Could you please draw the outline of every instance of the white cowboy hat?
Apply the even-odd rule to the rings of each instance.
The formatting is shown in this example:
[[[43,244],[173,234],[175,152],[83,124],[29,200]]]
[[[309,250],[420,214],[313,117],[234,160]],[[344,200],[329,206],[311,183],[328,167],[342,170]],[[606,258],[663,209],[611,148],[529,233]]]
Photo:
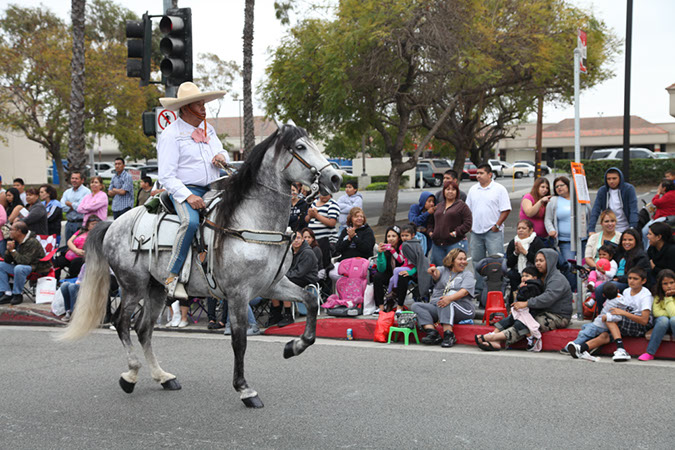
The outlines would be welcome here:
[[[192,82],[184,82],[179,86],[176,98],[168,97],[164,97],[159,99],[163,107],[169,110],[176,111],[180,109],[183,106],[202,100],[206,103],[220,98],[224,97],[226,93],[225,91],[221,91],[201,92],[199,88]]]

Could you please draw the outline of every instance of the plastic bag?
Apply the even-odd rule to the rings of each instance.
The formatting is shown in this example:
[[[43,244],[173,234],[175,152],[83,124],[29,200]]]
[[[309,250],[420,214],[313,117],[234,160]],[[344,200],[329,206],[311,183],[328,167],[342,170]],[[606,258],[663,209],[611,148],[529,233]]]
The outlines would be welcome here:
[[[55,297],[56,291],[56,279],[53,277],[46,276],[37,279],[36,292],[35,300],[36,304],[47,303],[51,303]]]
[[[63,315],[66,312],[62,293],[60,289],[58,289],[51,304],[51,310],[54,315],[59,316]]]
[[[392,311],[390,312],[380,312],[377,322],[374,334],[374,342],[387,342],[388,338],[389,329],[394,324],[396,311]]]
[[[377,308],[375,304],[374,297],[374,286],[370,283],[366,288],[364,293],[363,314],[368,315],[372,314]]]

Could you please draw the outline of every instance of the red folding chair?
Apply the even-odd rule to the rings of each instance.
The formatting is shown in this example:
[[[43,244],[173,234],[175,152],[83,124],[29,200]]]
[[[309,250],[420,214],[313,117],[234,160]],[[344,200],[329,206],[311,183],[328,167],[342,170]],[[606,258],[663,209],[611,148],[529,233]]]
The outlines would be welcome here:
[[[35,292],[37,281],[39,278],[47,276],[55,277],[55,272],[53,266],[48,273],[44,273],[32,272],[27,276],[26,283],[23,289],[23,294],[28,296],[31,301],[35,302]],[[58,249],[56,243],[56,235],[36,235],[36,239],[41,243],[45,252],[45,256],[39,260],[43,262],[51,261]],[[0,257],[0,262],[5,260]]]
[[[490,291],[487,295],[485,310],[483,317],[483,323],[491,325],[508,316],[507,310],[506,309],[502,292],[498,291]]]

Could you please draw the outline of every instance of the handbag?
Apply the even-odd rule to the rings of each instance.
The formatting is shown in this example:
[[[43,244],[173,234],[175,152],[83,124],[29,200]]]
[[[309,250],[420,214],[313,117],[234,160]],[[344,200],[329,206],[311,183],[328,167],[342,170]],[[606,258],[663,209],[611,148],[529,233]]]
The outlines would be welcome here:
[[[402,328],[406,328],[413,329],[416,327],[417,319],[417,314],[413,312],[406,312],[401,314],[400,314],[397,320],[398,327]]]

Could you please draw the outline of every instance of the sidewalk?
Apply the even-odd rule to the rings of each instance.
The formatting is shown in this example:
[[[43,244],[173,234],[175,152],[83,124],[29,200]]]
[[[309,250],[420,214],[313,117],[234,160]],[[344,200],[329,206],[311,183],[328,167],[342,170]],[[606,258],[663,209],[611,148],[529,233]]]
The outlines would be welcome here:
[[[317,319],[316,335],[320,338],[337,339],[347,339],[347,330],[351,329],[354,340],[373,341],[377,320],[377,316],[359,316],[352,318],[339,318],[328,316],[322,312]],[[24,303],[16,306],[0,306],[0,325],[65,326],[65,322],[53,315],[49,304]],[[543,351],[557,352],[569,342],[575,339],[582,325],[588,321],[573,321],[568,328],[544,333],[542,340]],[[474,325],[455,325],[454,330],[459,345],[475,346],[474,335],[488,333],[494,328],[481,324],[482,311],[477,311],[477,317],[474,321]],[[197,310],[189,326],[181,329],[157,325],[155,331],[160,332],[164,331],[194,333],[221,334],[223,330],[207,330],[208,320],[205,313]],[[305,317],[299,316],[295,323],[282,328],[274,326],[263,330],[263,334],[270,335],[296,337],[301,335],[305,326]],[[635,358],[645,352],[648,342],[645,338],[624,338],[625,349]],[[657,358],[675,360],[675,342],[667,334],[657,353]],[[599,349],[598,355],[611,356],[617,347],[613,343]],[[524,350],[525,342],[521,341],[512,348]],[[389,345],[403,345],[403,337],[399,335],[398,343]],[[416,345],[412,336],[410,345]],[[425,334],[420,332],[420,338]]]

